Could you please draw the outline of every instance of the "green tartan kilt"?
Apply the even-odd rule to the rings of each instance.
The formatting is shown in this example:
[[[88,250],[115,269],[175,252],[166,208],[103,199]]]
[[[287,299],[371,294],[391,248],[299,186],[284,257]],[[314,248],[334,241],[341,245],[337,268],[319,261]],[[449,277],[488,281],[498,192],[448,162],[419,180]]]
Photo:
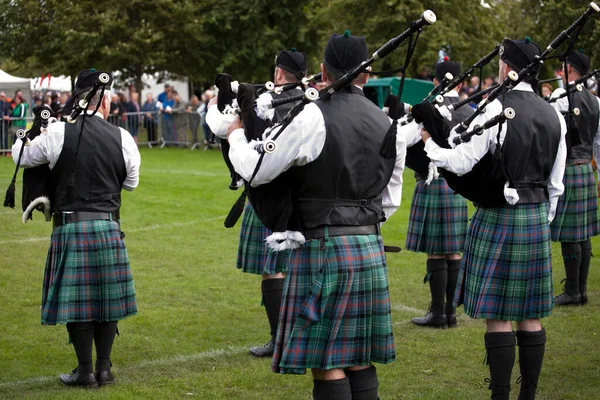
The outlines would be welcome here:
[[[386,260],[381,239],[379,235],[353,235],[332,237],[308,241],[298,249],[291,252],[284,288],[272,367],[273,372],[297,374],[305,373],[307,368],[329,369],[368,365],[372,362],[387,364],[395,360]]]
[[[584,165],[568,165],[565,170],[563,181],[565,187],[565,191],[560,197],[557,204],[556,214],[551,224],[551,233],[552,241],[561,242],[581,242],[599,234],[598,217],[598,198],[596,188],[596,184],[591,163]]]
[[[246,273],[256,274],[261,275],[265,274],[270,275],[277,273],[285,273],[287,260],[289,256],[289,251],[274,252],[267,247],[265,240],[272,232],[262,224],[249,202],[245,208],[242,223],[238,248],[237,268]]]
[[[472,218],[466,240],[454,301],[455,306],[464,304],[465,313],[473,318],[515,321],[543,318],[550,315],[553,307],[553,292],[550,231],[546,204],[524,204],[492,208],[478,208]]]
[[[113,221],[95,220],[67,224],[55,228],[52,233],[44,276],[41,319],[43,324],[53,325],[71,322],[110,321],[117,321],[137,313],[136,296],[127,251],[121,238],[119,224]]]
[[[468,224],[468,212],[466,200],[451,189],[443,178],[434,179],[429,186],[422,180],[417,181],[411,204],[406,246],[406,250],[434,255],[456,254],[462,252]]]

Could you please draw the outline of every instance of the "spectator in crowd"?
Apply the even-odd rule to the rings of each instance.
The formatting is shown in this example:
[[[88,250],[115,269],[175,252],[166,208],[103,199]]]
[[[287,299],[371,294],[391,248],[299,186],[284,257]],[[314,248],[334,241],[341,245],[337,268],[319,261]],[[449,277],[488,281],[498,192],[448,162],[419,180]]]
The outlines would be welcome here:
[[[543,83],[541,86],[541,94],[544,99],[549,99],[554,89],[553,88],[551,84],[547,83]]]
[[[128,98],[126,94],[122,92],[119,92],[118,95],[120,111],[119,118],[119,122],[118,126],[127,129],[127,125],[126,116],[125,114],[128,101]]]
[[[201,103],[197,95],[193,95],[190,101],[187,105],[186,109],[188,120],[189,126],[191,130],[192,134],[192,144],[195,145],[198,143],[198,130],[201,120],[199,111]]]
[[[16,99],[19,97],[21,101],[22,104],[23,100],[23,97],[22,90],[17,90],[16,89],[15,94],[11,101],[10,106],[11,110],[15,110],[14,109],[17,105]]]
[[[482,86],[482,90],[488,89],[490,87],[496,83],[496,77],[494,76],[489,76],[484,79],[484,82]]]
[[[144,124],[144,128],[146,129],[148,136],[148,142],[155,142],[157,139],[157,135],[158,113],[158,109],[151,93],[147,94],[147,99],[142,108]]]
[[[61,109],[65,107],[70,96],[70,92],[62,92],[60,96],[59,109]]]
[[[46,94],[46,96],[44,98],[44,104],[52,109],[53,101],[52,103],[52,98],[50,94]]]
[[[37,96],[33,98],[33,106],[31,107],[37,107],[42,105],[43,104],[43,100],[41,96]]]
[[[422,67],[419,71],[419,72],[416,79],[423,80],[433,81],[433,76],[431,72],[431,69],[427,67]]]
[[[6,99],[6,95],[5,92],[1,91],[0,94],[0,149],[9,149],[8,138],[8,121],[10,117],[10,106]]]
[[[138,93],[132,91],[130,101],[126,103],[125,108],[126,114],[126,120],[128,129],[134,140],[137,144],[138,138],[140,119],[140,107],[138,101]]]
[[[174,124],[174,137],[176,142],[187,142],[187,115],[186,111],[187,105],[186,103],[182,101],[181,95],[177,92],[173,90],[173,96],[174,104],[172,107],[172,112]]]
[[[122,113],[120,100],[119,95],[115,93],[116,94],[112,94],[111,99],[110,110],[110,114],[107,121],[114,125],[117,126],[119,125],[119,120]]]
[[[173,111],[172,107],[174,106],[173,94],[174,93],[170,90],[166,92],[167,97],[164,103],[159,101],[157,105],[163,113],[163,119],[162,117],[163,125],[163,140],[168,143],[174,141],[173,134],[173,117],[172,115]]]
[[[205,145],[204,150],[210,149],[210,142],[212,138],[213,134],[208,125],[205,118],[207,108],[209,103],[211,99],[215,96],[214,91],[210,90],[206,90],[203,95],[204,99],[205,109],[203,119],[204,119],[203,126],[204,136],[205,140],[204,141]]]
[[[25,102],[21,96],[16,96],[13,100],[15,105],[11,113],[12,123],[11,128],[11,132],[13,136],[13,144],[16,139],[16,132],[20,129],[26,129],[27,122],[25,118],[27,117],[28,109],[29,108],[27,102]]]
[[[169,98],[168,94],[173,91],[173,87],[166,83],[164,86],[164,91],[158,95],[157,100],[160,103],[165,104]]]

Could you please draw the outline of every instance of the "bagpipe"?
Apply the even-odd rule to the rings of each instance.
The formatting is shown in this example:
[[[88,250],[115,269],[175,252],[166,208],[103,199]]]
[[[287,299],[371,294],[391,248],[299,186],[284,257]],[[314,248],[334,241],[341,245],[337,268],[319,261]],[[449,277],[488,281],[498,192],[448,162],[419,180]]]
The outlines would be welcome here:
[[[48,164],[24,169],[23,176],[22,204],[23,214],[23,223],[32,218],[33,211],[37,210],[43,213],[46,221],[50,221],[52,214],[51,208],[53,191],[53,182],[50,168]],[[4,207],[15,208],[15,190],[16,180],[22,157],[25,147],[29,146],[29,142],[41,134],[46,132],[48,125],[56,121],[51,108],[46,105],[33,108],[34,119],[32,127],[27,131],[21,129],[16,132],[17,139],[22,141],[22,145],[20,150],[14,175],[5,196]]]
[[[514,117],[514,110],[506,108],[501,115],[495,116],[481,126],[475,126],[469,129],[474,120],[485,111],[486,106],[527,77],[536,75],[542,62],[548,58],[549,54],[565,42],[575,31],[580,29],[592,13],[600,12],[600,8],[593,1],[585,11],[575,22],[556,37],[542,54],[538,56],[518,73],[511,71],[506,79],[494,89],[490,91],[488,97],[481,101],[472,115],[452,129],[444,122],[439,112],[429,103],[422,103],[413,107],[413,113],[418,121],[423,123],[424,127],[430,134],[435,143],[442,148],[451,148],[469,141],[473,136],[482,134],[484,130],[500,124],[496,142],[496,148],[494,154],[487,152],[468,174],[458,176],[450,171],[440,170],[450,188],[464,197],[476,203],[489,207],[500,206],[506,204],[506,200],[504,196],[504,186],[507,180],[503,165],[502,147],[500,141],[501,125]]]
[[[250,141],[255,140],[259,141],[255,149],[259,154],[258,162],[246,186],[249,198],[258,217],[265,226],[274,232],[281,232],[298,231],[300,227],[297,221],[293,220],[294,206],[293,202],[292,171],[288,170],[267,184],[252,187],[252,183],[261,166],[265,156],[276,151],[278,138],[307,104],[315,100],[328,101],[335,94],[345,90],[360,74],[366,72],[373,63],[385,57],[407,40],[412,44],[414,33],[418,36],[424,27],[435,23],[436,17],[432,11],[427,10],[403,32],[390,40],[376,51],[370,58],[364,61],[336,81],[320,91],[317,97],[305,92],[304,96],[279,102],[273,101],[271,106],[279,106],[291,102],[296,102],[286,116],[273,127],[269,127],[257,114],[255,110],[256,102],[256,93],[250,84],[240,84],[237,99],[241,111],[240,115],[244,125],[246,138]],[[238,199],[225,223],[241,215],[240,207]],[[395,131],[393,137],[386,136],[382,149],[386,142],[394,142],[394,146],[388,146],[395,154]],[[263,132],[270,128],[263,139]]]
[[[443,101],[443,96],[452,90],[461,83],[468,77],[477,69],[481,70],[495,58],[499,54],[500,44],[498,44],[491,52],[484,56],[478,61],[469,68],[456,77],[440,92],[438,97],[436,97],[436,102],[440,105]]]
[[[555,102],[559,99],[566,97],[575,92],[581,92],[584,88],[584,86],[588,79],[594,77],[600,73],[600,69],[597,69],[589,73],[570,83],[567,87],[568,88],[556,96],[552,96],[547,100],[549,104]]]

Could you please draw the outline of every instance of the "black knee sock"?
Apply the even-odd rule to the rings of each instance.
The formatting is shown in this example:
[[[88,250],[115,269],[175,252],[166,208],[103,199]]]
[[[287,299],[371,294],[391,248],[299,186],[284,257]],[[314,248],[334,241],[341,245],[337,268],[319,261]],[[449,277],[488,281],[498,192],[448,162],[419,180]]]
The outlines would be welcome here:
[[[531,332],[523,331],[517,331],[516,336],[518,341],[519,351],[519,363],[521,375],[521,388],[519,396],[519,400],[534,400],[539,377],[541,370],[545,351],[546,333],[544,329],[540,331]]]
[[[313,400],[344,400],[353,399],[350,384],[348,377],[336,380],[313,380],[314,387],[313,390]]]
[[[448,270],[448,274],[446,292],[446,314],[449,315],[455,314],[455,309],[453,306],[453,301],[458,278],[459,271],[462,259],[456,260],[447,260]]]
[[[85,322],[83,323],[67,323],[67,329],[68,331],[75,350],[78,362],[78,371],[80,375],[84,375],[93,373],[92,364],[92,347],[94,335],[94,324],[91,322]]]
[[[582,251],[580,243],[561,243],[562,256],[564,263],[566,275],[565,293],[571,296],[576,296],[579,292],[579,271],[582,255]]]
[[[432,303],[431,311],[434,316],[440,316],[444,315],[444,308],[448,275],[448,267],[446,259],[427,259],[427,277],[429,280]]]
[[[489,332],[485,334],[485,345],[487,352],[487,362],[489,366],[491,382],[492,400],[508,400],[509,398],[511,375],[515,360],[515,347],[516,343],[515,336],[515,332]]]
[[[352,396],[352,400],[378,400],[378,380],[375,366],[371,366],[370,368],[354,371],[346,371],[346,375],[350,382]]]
[[[279,317],[279,313],[281,305],[281,301],[284,282],[285,278],[277,278],[273,279],[267,279],[262,281],[262,287],[263,301],[269,322],[270,326],[271,340],[275,343],[275,339]]]
[[[96,322],[94,330],[94,340],[96,348],[96,371],[109,371],[111,366],[110,357],[117,329],[117,322],[104,322],[100,323]]]
[[[587,280],[589,272],[590,264],[591,260],[592,248],[590,238],[585,241],[580,243],[581,247],[581,260],[579,272],[579,291],[581,295],[586,295],[587,291]]]

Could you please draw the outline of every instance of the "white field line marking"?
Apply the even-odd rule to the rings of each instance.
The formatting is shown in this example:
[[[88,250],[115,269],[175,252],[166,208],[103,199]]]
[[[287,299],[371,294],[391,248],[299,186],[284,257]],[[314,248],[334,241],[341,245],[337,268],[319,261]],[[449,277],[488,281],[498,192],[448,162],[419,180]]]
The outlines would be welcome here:
[[[147,173],[166,174],[192,175],[200,176],[215,177],[227,177],[227,173],[224,171],[223,173],[219,173],[200,171],[178,170],[172,170],[150,169],[142,169],[141,172],[143,174]]]
[[[185,222],[174,223],[170,224],[157,224],[135,229],[130,229],[125,231],[126,234],[130,232],[135,233],[140,232],[144,232],[164,228],[176,227],[192,225],[204,222],[208,222],[225,218],[227,216],[218,216],[214,217],[194,220]],[[0,241],[0,245],[5,244],[30,242],[49,241],[50,237],[51,236],[38,237]]]
[[[418,314],[423,314],[423,316],[426,312],[426,311],[412,307],[401,304],[392,304],[391,310],[408,312]]]
[[[246,347],[240,347],[236,348],[230,348],[212,349],[204,352],[186,355],[180,355],[172,357],[168,357],[151,360],[145,360],[139,363],[121,368],[114,368],[118,371],[124,371],[136,369],[142,367],[169,366],[180,363],[203,360],[226,355],[237,355],[248,351]],[[53,381],[58,381],[58,374],[55,376],[43,376],[20,380],[0,383],[0,388],[4,388],[8,389]],[[118,378],[122,381],[124,380],[120,377]]]

